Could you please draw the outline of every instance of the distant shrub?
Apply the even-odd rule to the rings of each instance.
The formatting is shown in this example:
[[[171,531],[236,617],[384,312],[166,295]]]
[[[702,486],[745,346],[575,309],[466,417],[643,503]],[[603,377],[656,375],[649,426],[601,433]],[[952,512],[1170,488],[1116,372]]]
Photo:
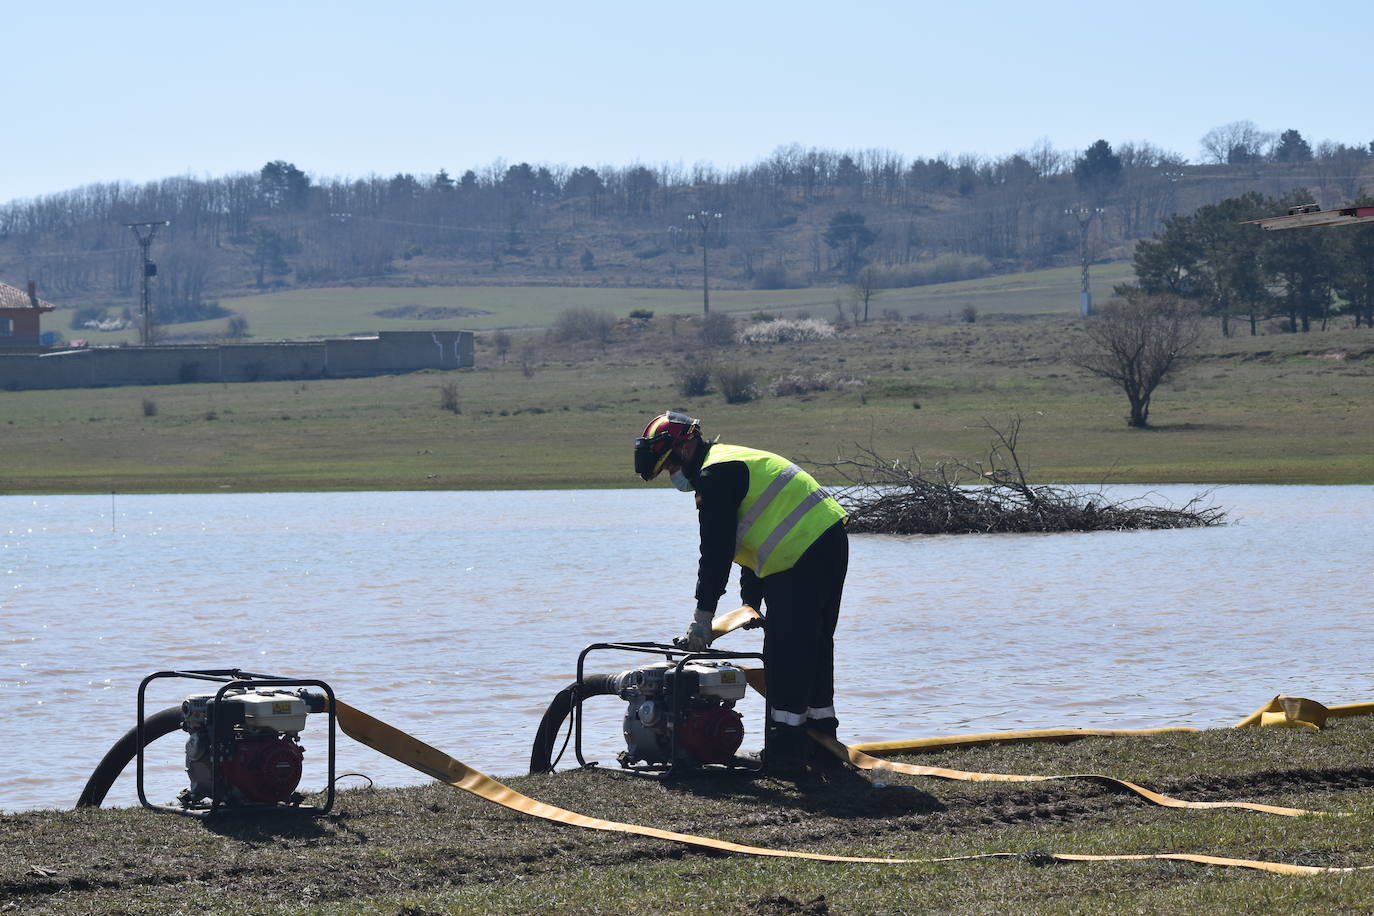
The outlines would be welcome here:
[[[722,313],[712,313],[703,317],[700,332],[703,343],[714,346],[725,346],[735,342],[735,321],[732,316]]]
[[[504,365],[510,350],[512,341],[509,333],[498,329],[492,336],[492,343],[496,354]]]
[[[774,397],[797,396],[817,391],[857,389],[868,386],[867,380],[846,376],[842,376],[829,372],[816,373],[794,372],[776,378],[768,384],[768,392]]]
[[[714,374],[716,385],[728,403],[734,404],[747,403],[754,400],[758,395],[756,373],[750,368],[738,366],[719,367]]]
[[[562,341],[579,340],[608,341],[616,320],[611,313],[586,307],[566,310],[557,315],[553,328],[553,335],[556,340]]]
[[[878,288],[892,288],[909,287],[974,279],[989,276],[994,272],[994,265],[985,257],[945,253],[927,261],[889,267],[872,267],[874,283]]]
[[[594,254],[589,249],[585,249],[580,258],[580,266],[583,271],[592,271],[596,269],[595,258]]]
[[[455,414],[461,414],[461,409],[458,394],[458,387],[457,383],[452,381],[441,384],[439,388],[440,396],[440,405],[441,409],[450,411]]]
[[[155,417],[158,413],[158,405],[152,398],[144,397],[141,402],[142,414],[146,417]]]
[[[233,315],[227,320],[226,331],[226,337],[233,339],[243,339],[250,336],[249,325],[248,319],[241,315]]]
[[[784,266],[775,264],[761,267],[755,270],[752,280],[753,288],[759,290],[769,290],[792,289],[806,285],[791,274]]]
[[[882,316],[884,321],[894,322],[898,322],[902,320],[902,316],[901,312],[895,309],[885,309]]]
[[[666,253],[667,249],[663,248],[652,248],[634,253],[636,258],[645,260],[654,258]]]
[[[536,370],[536,364],[539,358],[539,354],[533,345],[526,344],[521,350],[519,356],[523,376],[528,379],[534,377]]]
[[[750,320],[756,322],[770,322],[776,320],[778,317],[764,310],[758,310],[751,314]]]
[[[751,345],[795,343],[830,339],[835,336],[836,330],[834,326],[825,322],[813,319],[780,319],[753,324],[745,327],[737,334],[740,342]]]
[[[966,323],[976,323],[978,316],[978,309],[971,303],[967,303],[960,309],[960,320]]]
[[[629,318],[640,321],[647,321],[652,320],[654,316],[654,311],[641,308],[632,310],[629,314]]]
[[[696,397],[706,394],[709,389],[713,368],[709,362],[689,361],[674,370],[673,377],[678,393],[685,397]]]
[[[830,320],[830,324],[833,330],[838,331],[848,330],[849,324],[849,319],[845,312],[844,305],[840,298],[836,297],[833,302],[836,312],[836,316]]]

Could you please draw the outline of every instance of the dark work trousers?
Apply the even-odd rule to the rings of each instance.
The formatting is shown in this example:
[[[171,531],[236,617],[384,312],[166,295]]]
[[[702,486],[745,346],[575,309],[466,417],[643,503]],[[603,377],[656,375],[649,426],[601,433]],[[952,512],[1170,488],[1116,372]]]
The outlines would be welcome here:
[[[829,710],[833,705],[834,681],[834,639],[848,562],[848,539],[843,523],[836,523],[818,538],[791,569],[762,578],[766,619],[763,650],[768,698],[773,708],[773,720],[795,725],[804,724],[809,710],[813,718],[823,718],[815,713]]]

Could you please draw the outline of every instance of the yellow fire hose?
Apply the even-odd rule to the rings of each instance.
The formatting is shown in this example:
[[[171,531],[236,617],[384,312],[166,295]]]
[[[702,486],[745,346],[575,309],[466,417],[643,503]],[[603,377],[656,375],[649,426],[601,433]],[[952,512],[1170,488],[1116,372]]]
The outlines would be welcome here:
[[[1021,775],[972,772],[880,760],[853,747],[848,747],[827,736],[813,733],[812,737],[837,756],[863,770],[884,770],[903,774],[966,781],[1035,782],[1057,780],[1081,779],[1121,787],[1151,802],[1164,807],[1194,809],[1238,808],[1279,815],[1290,816],[1319,813],[1305,810],[1248,802],[1204,802],[1188,801],[1167,796],[1131,782],[1102,774]]]
[[[1023,853],[1001,852],[918,859],[856,856],[773,849],[587,816],[533,799],[400,730],[342,702],[335,701],[338,726],[353,739],[438,780],[518,813],[589,829],[643,836],[714,850],[749,855],[848,863],[925,864],[982,859],[1023,857]],[[963,780],[1023,782],[1075,778],[1115,784],[1157,804],[1173,808],[1206,809],[1232,807],[1283,815],[1310,813],[1297,809],[1244,802],[1192,802],[1171,798],[1129,782],[1098,774],[1047,776],[975,773],[878,760],[865,751],[896,752],[918,743],[925,748],[955,746],[961,739],[928,739],[924,742],[889,742],[851,747],[813,733],[823,746],[859,768]],[[1172,860],[1251,869],[1286,875],[1307,875],[1361,871],[1374,866],[1321,867],[1185,853],[1093,855],[1049,852],[1045,857],[1064,862]],[[1280,697],[1236,726],[1262,725],[1265,713],[1308,724],[1321,716],[1359,715],[1374,712],[1374,704],[1356,704],[1327,708],[1306,699]],[[1148,734],[1181,729],[1117,730],[1054,729],[1023,733],[1007,732],[967,737],[969,742],[1016,740],[1018,733],[1034,739],[1069,739],[1094,735]],[[752,608],[740,608],[716,618],[712,625],[716,637],[750,622],[760,616]],[[763,692],[763,672],[755,668],[747,672],[750,685]]]
[[[518,813],[580,827],[667,840],[701,848],[748,855],[850,863],[894,864],[924,864],[994,858],[1022,858],[1022,853],[1002,852],[918,859],[852,856],[766,848],[588,816],[535,800],[402,731],[337,700],[336,711],[338,725],[348,736],[398,761],[443,782]],[[1306,875],[1363,870],[1374,866],[1342,867],[1318,867],[1186,853],[1098,855],[1063,853],[1048,853],[1050,859],[1069,862],[1094,861],[1175,860],[1220,866],[1240,867],[1286,875]]]

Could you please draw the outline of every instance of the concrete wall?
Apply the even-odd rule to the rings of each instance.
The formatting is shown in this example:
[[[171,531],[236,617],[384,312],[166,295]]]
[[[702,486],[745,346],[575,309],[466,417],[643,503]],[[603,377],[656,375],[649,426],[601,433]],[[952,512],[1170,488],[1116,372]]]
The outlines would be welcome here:
[[[473,336],[471,332],[456,331],[414,332],[383,332],[378,335],[378,364],[380,368],[395,371],[411,371],[424,368],[458,368],[473,365]],[[429,337],[429,349],[419,338]]]
[[[378,338],[351,338],[349,339],[332,339],[325,341],[326,355],[326,363],[332,376],[351,376],[367,374],[376,371],[377,350]]]
[[[378,337],[214,346],[118,347],[19,355],[0,355],[0,388],[13,390],[202,382],[231,382],[331,377],[354,377],[429,369],[467,368],[473,365],[473,331],[408,331],[379,333]]]

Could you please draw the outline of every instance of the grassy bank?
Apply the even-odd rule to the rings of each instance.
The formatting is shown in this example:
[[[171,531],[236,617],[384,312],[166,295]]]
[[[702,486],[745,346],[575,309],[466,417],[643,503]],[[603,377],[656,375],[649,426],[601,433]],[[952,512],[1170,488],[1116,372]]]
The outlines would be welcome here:
[[[36,493],[597,487],[635,486],[628,446],[648,417],[671,405],[703,418],[708,433],[820,462],[869,444],[894,457],[916,450],[924,460],[981,457],[992,438],[983,425],[1023,416],[1022,457],[1038,481],[1118,482],[1374,483],[1374,333],[1366,329],[1226,338],[1210,331],[1196,363],[1156,394],[1149,431],[1126,428],[1124,395],[1074,368],[1065,356],[1078,334],[1076,318],[1059,317],[871,322],[826,341],[770,347],[703,347],[695,324],[660,317],[646,324],[623,322],[606,342],[558,341],[541,329],[517,334],[503,358],[488,335],[479,337],[476,369],[363,379],[0,392],[0,493]],[[754,372],[761,396],[747,404],[728,404],[717,388],[697,398],[679,395],[673,373],[690,358]],[[826,374],[829,387],[798,395],[772,396],[769,385],[781,376]],[[443,407],[443,387],[455,386],[458,413]]]
[[[611,772],[588,771],[509,779],[512,786],[538,799],[588,814],[769,847],[847,854],[922,858],[996,851],[1025,852],[1021,859],[896,866],[836,864],[705,854],[671,843],[602,833],[530,819],[445,787],[343,791],[328,818],[226,816],[204,823],[139,809],[33,812],[0,817],[0,891],[8,909],[62,914],[211,912],[383,914],[474,913],[796,913],[1027,912],[1031,913],[1204,912],[1365,912],[1374,893],[1374,871],[1298,878],[1164,861],[1048,865],[1039,852],[1114,853],[1189,852],[1323,866],[1374,865],[1373,719],[1346,719],[1320,731],[1252,729],[952,750],[906,759],[973,771],[1024,773],[1098,772],[1134,780],[1172,795],[1195,800],[1246,800],[1346,814],[1286,818],[1241,811],[1175,811],[1084,781],[1031,784],[963,783],[898,775],[871,780],[856,774],[804,791],[774,780],[698,775],[664,784]]]

